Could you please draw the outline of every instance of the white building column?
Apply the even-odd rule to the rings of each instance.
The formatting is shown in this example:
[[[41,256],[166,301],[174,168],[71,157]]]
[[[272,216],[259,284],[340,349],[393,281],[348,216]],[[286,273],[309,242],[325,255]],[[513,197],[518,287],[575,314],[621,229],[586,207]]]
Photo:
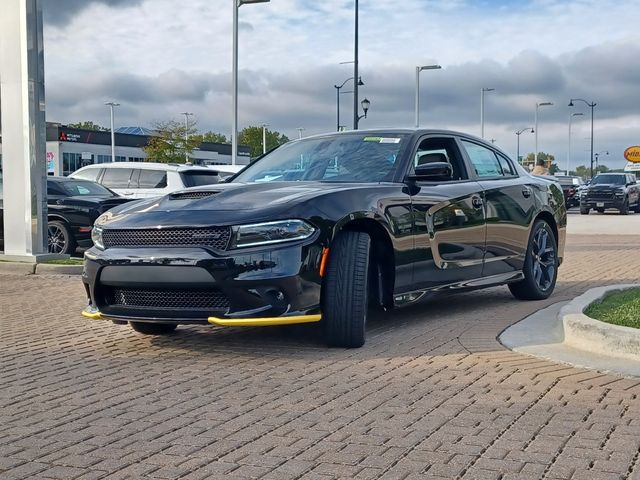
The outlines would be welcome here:
[[[42,17],[41,0],[0,0],[0,93],[2,141],[4,241],[4,259],[35,261],[48,256],[46,238],[47,229],[46,218],[47,213],[46,198],[46,143]]]

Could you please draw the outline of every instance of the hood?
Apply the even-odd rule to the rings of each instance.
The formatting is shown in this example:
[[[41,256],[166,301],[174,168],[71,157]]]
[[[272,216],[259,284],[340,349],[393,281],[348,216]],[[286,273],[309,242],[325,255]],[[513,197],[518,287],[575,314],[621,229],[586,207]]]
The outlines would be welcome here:
[[[100,224],[114,228],[138,228],[154,226],[181,225],[225,225],[299,216],[303,213],[307,215],[312,207],[308,202],[323,196],[352,191],[371,189],[371,184],[359,184],[308,182],[266,182],[264,183],[239,183],[217,184],[178,191],[162,197],[142,200],[118,207],[99,219]]]
[[[601,183],[597,184],[590,185],[587,187],[591,190],[603,190],[616,189],[623,188],[626,186],[622,184],[614,184],[612,183],[600,184]]]

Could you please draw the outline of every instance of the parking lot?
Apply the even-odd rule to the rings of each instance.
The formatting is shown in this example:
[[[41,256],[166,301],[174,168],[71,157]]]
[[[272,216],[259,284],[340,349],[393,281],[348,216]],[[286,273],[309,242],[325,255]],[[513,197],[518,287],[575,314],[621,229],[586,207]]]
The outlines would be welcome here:
[[[512,353],[500,345],[495,337],[506,327],[545,306],[573,297],[595,285],[640,282],[640,215],[570,214],[566,258],[555,294],[546,302],[515,301],[504,287],[463,294],[374,318],[369,325],[367,345],[357,350],[326,349],[317,327],[231,329],[208,327],[181,327],[173,337],[148,338],[123,326],[83,319],[79,313],[86,300],[78,277],[0,275],[0,361],[0,477],[70,479],[204,478],[327,479],[333,478],[596,479],[640,478],[640,379],[627,379]]]

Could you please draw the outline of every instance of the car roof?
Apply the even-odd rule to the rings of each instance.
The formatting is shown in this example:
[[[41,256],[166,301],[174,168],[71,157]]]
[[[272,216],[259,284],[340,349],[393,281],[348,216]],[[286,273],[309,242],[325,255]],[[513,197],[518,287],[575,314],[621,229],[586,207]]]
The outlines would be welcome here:
[[[210,172],[210,170],[206,167],[195,165],[191,165],[170,163],[148,162],[110,162],[108,163],[94,164],[88,165],[77,170],[76,171],[98,168],[124,168],[147,169],[182,172],[183,171],[190,171],[197,170]]]

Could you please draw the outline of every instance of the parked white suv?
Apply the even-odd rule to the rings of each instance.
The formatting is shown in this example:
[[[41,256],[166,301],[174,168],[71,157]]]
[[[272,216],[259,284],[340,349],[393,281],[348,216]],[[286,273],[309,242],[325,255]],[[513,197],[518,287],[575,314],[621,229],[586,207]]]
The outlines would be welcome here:
[[[191,187],[218,183],[221,179],[218,173],[210,168],[187,165],[144,162],[114,162],[88,165],[72,173],[70,177],[95,181],[126,197],[137,199],[154,197]]]

